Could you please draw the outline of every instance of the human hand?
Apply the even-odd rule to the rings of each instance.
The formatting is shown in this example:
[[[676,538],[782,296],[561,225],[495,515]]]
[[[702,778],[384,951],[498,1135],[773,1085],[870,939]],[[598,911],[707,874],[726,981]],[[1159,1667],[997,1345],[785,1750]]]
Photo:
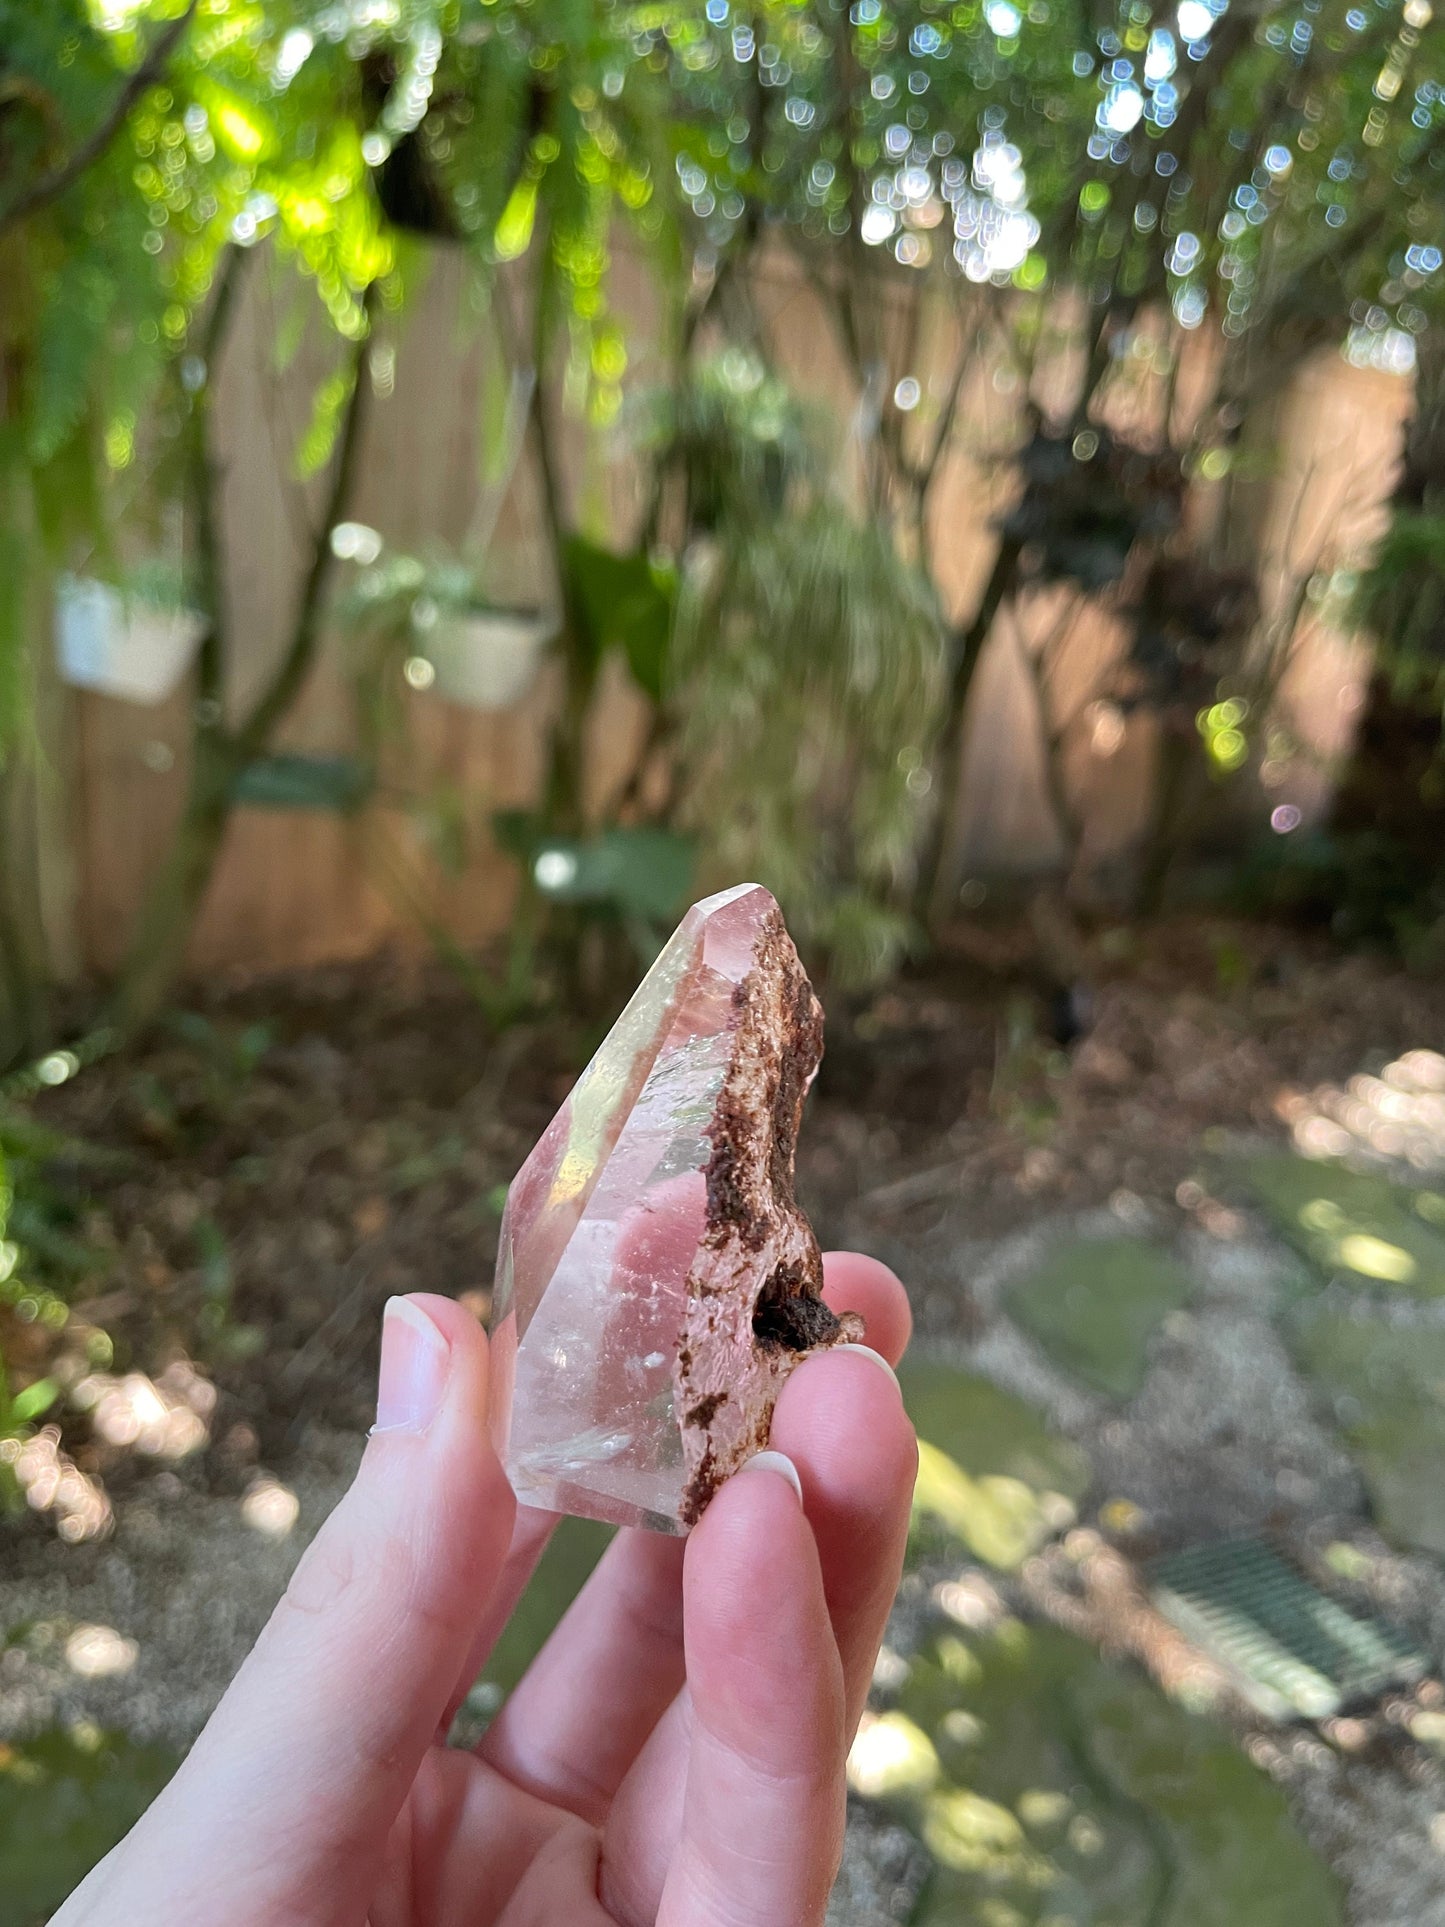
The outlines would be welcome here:
[[[182,1768],[138,1825],[71,1897],[52,1927],[302,1927],[812,1927],[822,1919],[842,1844],[845,1753],[862,1709],[901,1565],[917,1452],[895,1383],[855,1346],[809,1358],[787,1382],[773,1420],[771,1452],[726,1483],[686,1542],[623,1530],[474,1753],[445,1747],[444,1734],[556,1523],[550,1515],[518,1509],[486,1434],[487,1340],[454,1301],[419,1294],[390,1304],[384,1326],[378,1420],[354,1484],[301,1560],[285,1596]],[[862,1311],[872,1345],[895,1362],[908,1340],[909,1311],[899,1282],[876,1260],[840,1253],[825,1260],[825,1295],[834,1308]]]

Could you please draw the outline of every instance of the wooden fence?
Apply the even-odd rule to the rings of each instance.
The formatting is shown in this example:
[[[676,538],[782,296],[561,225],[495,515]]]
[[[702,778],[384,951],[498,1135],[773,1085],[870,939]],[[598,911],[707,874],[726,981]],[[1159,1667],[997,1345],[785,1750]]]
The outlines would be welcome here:
[[[516,709],[494,714],[455,706],[428,690],[407,697],[405,742],[379,798],[356,816],[240,807],[192,941],[197,972],[250,971],[356,956],[387,942],[418,943],[414,898],[468,944],[494,934],[508,917],[513,875],[488,838],[490,813],[534,798],[554,685],[546,672]],[[308,550],[317,492],[291,480],[294,450],[327,349],[313,342],[283,372],[274,365],[285,286],[258,260],[248,279],[217,395],[224,469],[222,516],[237,695],[253,687],[281,647]],[[51,864],[49,915],[60,951],[91,970],[113,966],[185,792],[188,690],[153,708],[82,692],[62,692],[57,757],[65,860]],[[403,547],[465,543],[482,509],[480,422],[496,367],[460,263],[442,254],[398,335],[391,378],[368,423],[354,517]],[[1306,368],[1284,401],[1280,464],[1263,509],[1278,583],[1306,564],[1347,562],[1377,523],[1410,385],[1330,356]],[[1028,640],[1003,622],[980,668],[967,739],[961,830],[967,864],[978,873],[1027,869],[1055,858],[1055,833],[1043,783],[1036,698],[1019,649]],[[1134,845],[1147,807],[1150,725],[1089,709],[1088,679],[1119,645],[1107,620],[1093,614],[1069,648],[1072,683],[1058,699],[1079,709],[1067,746],[1091,861],[1105,864]],[[1003,464],[988,461],[1017,437],[1015,401],[995,368],[980,366],[964,408],[969,431],[939,479],[932,528],[938,572],[949,600],[964,608],[988,569]],[[1306,813],[1326,794],[1328,758],[1345,742],[1361,676],[1353,647],[1314,624],[1283,692],[1294,730],[1321,753],[1318,767],[1292,777]],[[832,399],[851,393],[847,373],[813,292],[779,265],[758,288],[790,374],[806,390]],[[344,752],[355,739],[343,635],[333,634],[283,736],[284,748],[320,754]],[[530,601],[550,594],[532,479],[523,463],[504,498],[493,541],[497,591]],[[596,714],[589,775],[600,796],[626,766],[646,716],[620,675],[610,678]],[[577,442],[570,482],[620,534],[632,523],[636,474],[626,460],[601,463]],[[641,269],[624,259],[617,273],[634,367],[645,380],[657,333],[656,305]],[[427,799],[441,793],[465,830],[465,859],[454,874],[430,857]]]

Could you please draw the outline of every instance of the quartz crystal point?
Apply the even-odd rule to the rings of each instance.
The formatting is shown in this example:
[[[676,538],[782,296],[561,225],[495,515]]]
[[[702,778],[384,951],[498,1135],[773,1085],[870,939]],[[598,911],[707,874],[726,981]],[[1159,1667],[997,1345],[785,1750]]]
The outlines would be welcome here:
[[[496,1443],[519,1501],[535,1507],[681,1534],[691,1527],[723,1479],[766,1443],[775,1399],[787,1374],[808,1350],[862,1334],[856,1316],[836,1317],[821,1300],[821,1254],[793,1191],[794,1150],[803,1102],[821,1056],[822,1014],[772,896],[759,886],[741,885],[692,907],[511,1185],[504,1216],[494,1298],[492,1426]]]

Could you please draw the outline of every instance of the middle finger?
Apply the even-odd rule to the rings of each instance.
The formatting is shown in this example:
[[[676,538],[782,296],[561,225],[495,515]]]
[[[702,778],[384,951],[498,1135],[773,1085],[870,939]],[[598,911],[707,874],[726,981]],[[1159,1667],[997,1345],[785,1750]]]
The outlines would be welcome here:
[[[802,1482],[807,1517],[816,1539],[828,1612],[843,1668],[846,1734],[851,1735],[865,1700],[881,1635],[901,1569],[916,1462],[916,1445],[896,1387],[875,1363],[843,1349],[805,1362],[786,1384],[774,1420],[772,1443],[795,1462]],[[604,1838],[603,1862],[619,1896],[625,1891],[624,1917],[649,1918],[648,1907],[656,1908],[677,1839],[692,1717],[685,1687],[652,1733],[612,1802]]]

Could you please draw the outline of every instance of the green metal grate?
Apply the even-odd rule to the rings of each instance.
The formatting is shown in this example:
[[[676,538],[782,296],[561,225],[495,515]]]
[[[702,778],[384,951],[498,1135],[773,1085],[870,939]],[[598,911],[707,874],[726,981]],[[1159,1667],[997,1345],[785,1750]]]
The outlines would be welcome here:
[[[1155,1562],[1149,1573],[1156,1607],[1194,1644],[1228,1670],[1249,1702],[1270,1718],[1325,1718],[1352,1702],[1375,1695],[1388,1685],[1416,1680],[1426,1671],[1427,1659],[1398,1631],[1376,1618],[1360,1616],[1320,1590],[1260,1539],[1235,1539],[1195,1546]]]

